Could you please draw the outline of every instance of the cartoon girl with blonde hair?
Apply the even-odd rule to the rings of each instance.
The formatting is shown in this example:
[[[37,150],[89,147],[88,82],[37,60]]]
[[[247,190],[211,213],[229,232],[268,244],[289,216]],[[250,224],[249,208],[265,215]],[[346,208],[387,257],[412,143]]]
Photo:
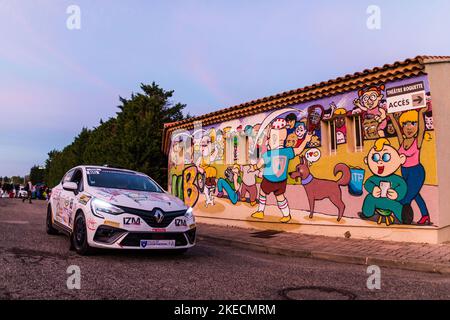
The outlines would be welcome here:
[[[372,115],[378,123],[378,129],[377,127],[379,137],[384,137],[384,130],[387,125],[387,119],[386,110],[382,107],[381,102],[384,96],[382,92],[385,88],[384,84],[379,86],[372,86],[362,89],[358,91],[358,98],[353,101],[354,105],[367,114]]]
[[[417,223],[418,225],[430,224],[430,216],[425,201],[419,193],[424,184],[425,178],[425,171],[423,166],[420,162],[420,151],[424,140],[425,124],[424,115],[427,110],[427,107],[418,110],[410,110],[401,114],[397,121],[393,114],[388,114],[395,128],[400,146],[399,153],[406,156],[406,161],[401,168],[402,175],[407,184],[407,193],[401,204],[410,206],[411,202],[415,200],[420,210],[422,217]]]

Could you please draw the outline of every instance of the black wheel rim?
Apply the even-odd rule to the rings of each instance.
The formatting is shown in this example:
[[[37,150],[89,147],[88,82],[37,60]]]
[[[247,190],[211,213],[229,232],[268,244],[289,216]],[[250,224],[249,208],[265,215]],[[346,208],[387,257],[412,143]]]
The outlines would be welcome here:
[[[76,246],[79,248],[83,246],[85,239],[86,233],[84,225],[84,222],[82,217],[80,217],[76,220],[74,236]]]

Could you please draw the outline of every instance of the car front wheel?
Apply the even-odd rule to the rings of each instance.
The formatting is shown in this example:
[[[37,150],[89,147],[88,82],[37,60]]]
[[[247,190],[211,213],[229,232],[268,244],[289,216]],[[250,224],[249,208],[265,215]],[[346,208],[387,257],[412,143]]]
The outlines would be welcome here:
[[[74,225],[73,232],[71,238],[72,245],[76,252],[81,255],[88,255],[92,253],[93,249],[89,246],[87,238],[87,231],[85,218],[83,213],[79,212],[76,216],[74,221]]]

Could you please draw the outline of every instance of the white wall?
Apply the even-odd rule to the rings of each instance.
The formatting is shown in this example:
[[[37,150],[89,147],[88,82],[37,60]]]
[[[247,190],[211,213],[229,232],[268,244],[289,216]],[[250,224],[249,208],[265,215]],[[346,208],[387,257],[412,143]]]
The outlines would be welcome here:
[[[437,164],[439,192],[439,219],[441,228],[450,225],[450,61],[443,63],[426,64],[426,71],[428,75],[433,106],[433,119],[436,132]]]

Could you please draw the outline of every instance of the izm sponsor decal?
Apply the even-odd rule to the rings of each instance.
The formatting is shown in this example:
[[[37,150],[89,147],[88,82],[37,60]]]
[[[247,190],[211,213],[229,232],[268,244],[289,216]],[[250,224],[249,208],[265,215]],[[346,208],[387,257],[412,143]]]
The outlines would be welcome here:
[[[126,225],[141,225],[141,219],[138,217],[124,217],[123,220],[123,224]]]
[[[186,220],[182,219],[175,219],[175,226],[178,227],[182,227],[180,226],[186,227],[187,225]]]

